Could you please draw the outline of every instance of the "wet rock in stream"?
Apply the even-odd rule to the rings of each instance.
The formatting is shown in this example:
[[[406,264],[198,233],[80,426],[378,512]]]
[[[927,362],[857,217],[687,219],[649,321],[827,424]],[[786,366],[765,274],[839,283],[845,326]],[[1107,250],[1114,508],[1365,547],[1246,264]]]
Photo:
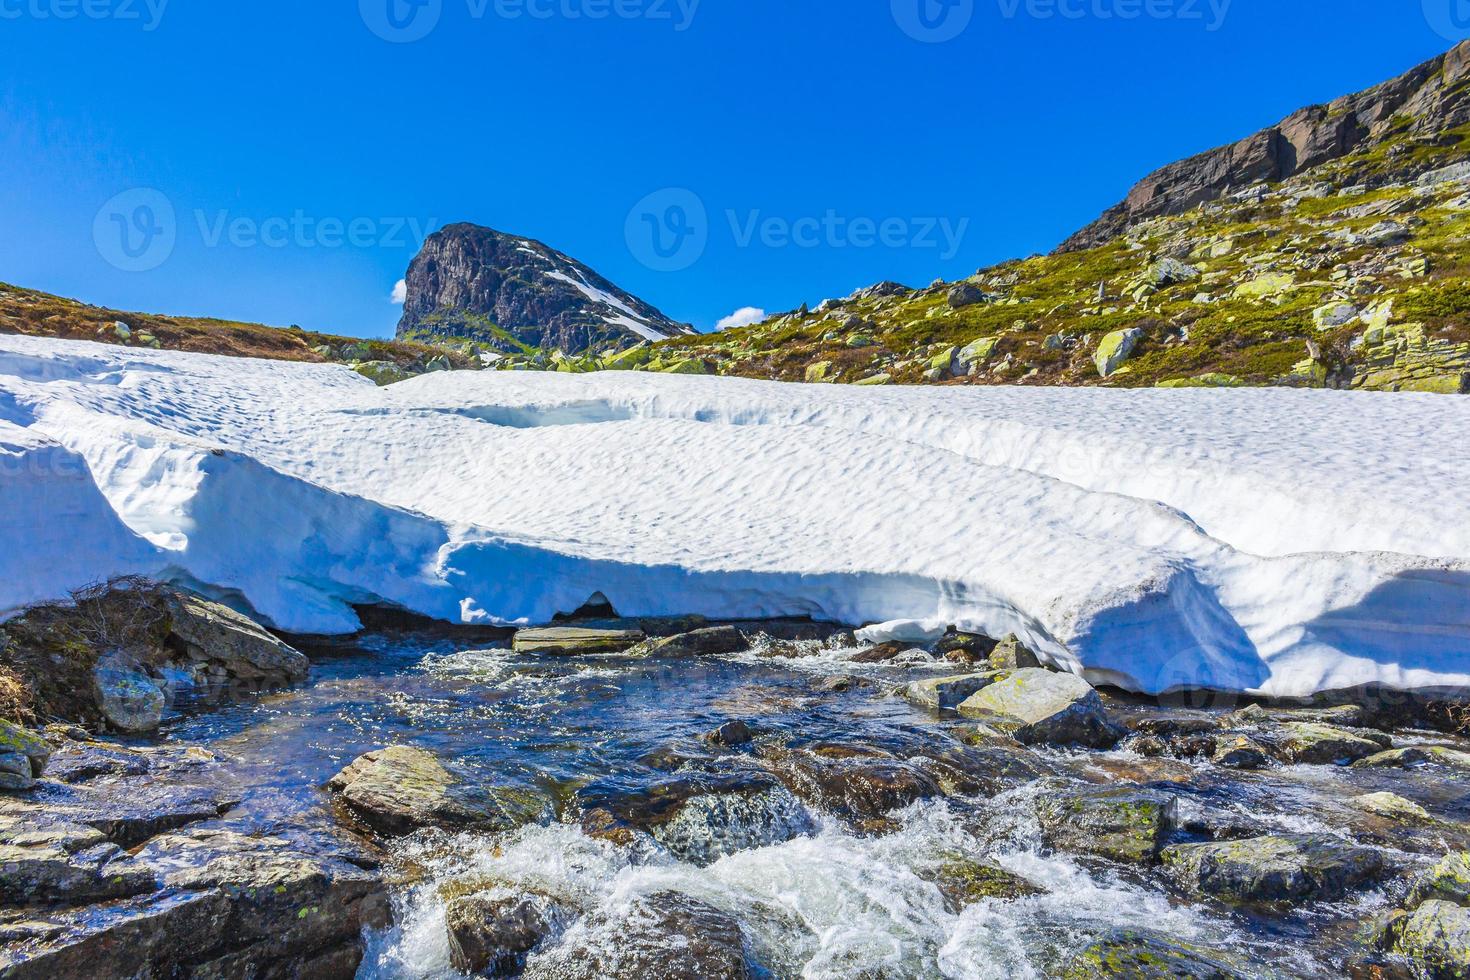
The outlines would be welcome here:
[[[1383,853],[1371,848],[1354,846],[1326,835],[1275,835],[1224,842],[1170,845],[1160,855],[1174,880],[1185,890],[1230,902],[1251,903],[1326,901],[1340,899],[1358,887],[1379,879],[1388,869]]]
[[[1123,862],[1146,863],[1154,860],[1173,826],[1175,798],[1157,791],[1124,787],[1082,790],[1044,796],[1037,805],[1044,838],[1050,846],[1073,853],[1088,854]]]
[[[505,830],[550,817],[550,803],[531,791],[475,786],[453,776],[429,751],[405,746],[395,746],[365,754],[331,779],[327,786],[353,814],[381,834],[402,835],[424,827],[469,828],[484,830]]]
[[[495,977],[519,976],[524,967],[526,956],[544,940],[567,914],[556,902],[544,896],[525,893],[502,892],[460,896],[446,902],[446,920],[451,966],[465,973]]]
[[[705,903],[677,892],[663,892],[636,898],[619,909],[600,911],[574,926],[555,948],[533,955],[523,976],[528,980],[743,980],[752,975],[745,961],[743,933],[736,919]]]
[[[1008,676],[984,687],[957,707],[961,715],[982,719],[988,724],[1026,744],[1080,745],[1095,748],[1111,748],[1128,733],[1110,718],[1100,696],[1085,680],[1074,675],[1039,669],[1016,670]]]
[[[1062,980],[1244,980],[1263,976],[1260,972],[1239,967],[1216,952],[1174,940],[1169,937],[1140,930],[1119,930],[1091,944],[1074,958],[1061,973]]]

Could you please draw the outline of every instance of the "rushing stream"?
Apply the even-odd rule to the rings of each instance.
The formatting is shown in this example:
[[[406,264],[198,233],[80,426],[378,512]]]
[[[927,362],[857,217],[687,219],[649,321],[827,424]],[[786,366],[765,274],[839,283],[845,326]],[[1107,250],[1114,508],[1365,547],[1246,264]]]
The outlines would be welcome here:
[[[1470,794],[1461,782],[1417,779],[1404,771],[1291,766],[1250,773],[1112,751],[1039,750],[1036,757],[1054,776],[1008,783],[996,793],[957,793],[912,803],[879,827],[846,821],[781,791],[733,801],[710,797],[656,834],[623,846],[585,835],[579,824],[579,802],[589,794],[635,792],[680,770],[761,770],[759,748],[713,750],[701,737],[731,719],[745,719],[757,733],[757,748],[793,739],[885,748],[952,739],[958,719],[940,719],[889,693],[901,683],[955,668],[853,664],[854,650],[812,643],[801,660],[748,654],[672,663],[606,656],[550,659],[470,648],[438,635],[379,635],[310,650],[316,663],[309,685],[209,713],[173,719],[167,737],[230,757],[246,797],[235,815],[263,821],[327,806],[321,784],[363,752],[398,742],[430,749],[459,775],[494,785],[536,790],[553,804],[544,821],[507,834],[421,832],[393,847],[396,924],[372,937],[361,977],[451,977],[443,895],[482,889],[516,889],[551,896],[564,908],[615,915],[637,896],[676,890],[735,916],[758,974],[774,977],[1048,977],[1089,941],[1119,927],[1138,927],[1243,958],[1267,973],[1337,978],[1355,927],[1392,901],[1387,889],[1365,891],[1343,904],[1313,904],[1268,917],[1180,898],[1156,870],[1052,852],[1043,846],[1033,802],[1059,785],[1133,783],[1162,786],[1184,798],[1183,808],[1282,831],[1325,833],[1369,840],[1409,867],[1442,853],[1446,825],[1406,834],[1366,824],[1342,801],[1359,794],[1392,790],[1456,825],[1470,819]],[[982,860],[1023,877],[1037,893],[956,907],[934,883],[936,870],[959,860]],[[818,681],[836,673],[872,682],[829,692]],[[1119,711],[1164,711],[1151,706],[1119,704]],[[583,929],[574,915],[561,929]]]

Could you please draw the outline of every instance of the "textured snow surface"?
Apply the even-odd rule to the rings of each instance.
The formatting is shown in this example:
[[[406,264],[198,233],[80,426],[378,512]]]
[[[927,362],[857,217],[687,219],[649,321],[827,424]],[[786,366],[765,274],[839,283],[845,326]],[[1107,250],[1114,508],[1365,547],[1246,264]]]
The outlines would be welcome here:
[[[694,613],[737,619],[802,614],[846,623],[889,623],[888,635],[920,635],[945,624],[996,635],[1017,632],[1052,661],[1093,679],[1154,693],[1194,685],[1292,696],[1368,683],[1423,689],[1470,685],[1470,401],[1443,396],[1265,390],[863,389],[640,374],[435,373],[381,390],[345,369],[0,336],[0,610],[119,573],[159,573],[249,605],[284,630],[342,632],[358,626],[350,604],[382,600],[453,622],[543,623],[602,591],[625,616]]]

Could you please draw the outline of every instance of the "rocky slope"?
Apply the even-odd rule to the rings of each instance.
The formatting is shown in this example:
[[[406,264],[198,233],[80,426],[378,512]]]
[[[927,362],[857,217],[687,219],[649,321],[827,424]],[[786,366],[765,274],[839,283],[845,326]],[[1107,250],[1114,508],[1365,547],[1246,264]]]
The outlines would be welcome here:
[[[919,290],[887,282],[719,335],[677,338],[610,357],[530,360],[558,370],[637,369],[860,384],[927,383],[1149,386],[1279,385],[1454,393],[1470,391],[1470,58],[1469,43],[1391,82],[1324,107],[1306,109],[1261,135],[1165,169],[1147,180],[1124,203],[1068,241],[1056,254],[1006,262],[957,283],[938,282]]]
[[[1113,240],[1142,220],[1183,213],[1201,204],[1218,200],[1258,182],[1279,182],[1330,161],[1408,140],[1437,146],[1445,134],[1470,122],[1470,42],[1466,42],[1390,81],[1330,103],[1302,108],[1276,125],[1232,144],[1168,165],[1145,178],[1131,190],[1126,199],[1063,243],[1061,251],[1094,248]],[[1377,161],[1375,167],[1362,169],[1359,182],[1412,179],[1422,172],[1416,153],[1399,152]]]
[[[536,349],[579,353],[594,347],[608,351],[626,348],[642,340],[659,340],[693,332],[691,326],[674,322],[650,305],[622,290],[580,262],[541,243],[470,224],[454,224],[430,236],[408,270],[405,309],[398,331],[399,339],[440,341],[465,339],[487,343],[507,352],[525,352]]]

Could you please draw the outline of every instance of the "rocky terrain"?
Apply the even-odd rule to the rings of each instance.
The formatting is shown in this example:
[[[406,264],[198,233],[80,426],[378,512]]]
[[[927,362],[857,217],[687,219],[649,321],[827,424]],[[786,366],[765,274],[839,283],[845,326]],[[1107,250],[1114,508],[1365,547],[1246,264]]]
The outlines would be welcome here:
[[[609,354],[638,343],[693,333],[691,326],[674,322],[647,303],[623,291],[580,262],[541,243],[470,224],[454,224],[430,236],[406,273],[407,296],[398,332],[399,339],[440,343],[460,341],[487,344],[503,353],[528,354],[540,350],[579,354],[591,350]]]
[[[361,977],[469,975],[530,978],[980,976],[1023,969],[1054,977],[1458,977],[1470,969],[1470,816],[1462,789],[1470,758],[1462,705],[1366,691],[1310,703],[1259,704],[1193,691],[1163,702],[1125,697],[1050,668],[1021,642],[953,631],[923,646],[801,621],[714,623],[698,619],[619,619],[605,606],[543,628],[440,634],[368,633],[314,649],[313,681],[302,654],[239,614],[190,594],[129,581],[29,612],[3,626],[0,750],[0,978],[159,976]],[[145,688],[168,698],[167,740],[129,738]],[[178,699],[177,675],[223,682],[205,702]],[[120,686],[107,659],[125,653],[134,676]]]
[[[1164,168],[1133,189],[1126,201],[1072,238],[1055,254],[1007,262],[961,281],[914,289],[890,281],[718,335],[682,337],[610,355],[573,357],[542,351],[508,359],[503,366],[575,371],[628,369],[876,385],[915,383],[1149,386],[1291,386],[1458,393],[1470,390],[1470,289],[1465,242],[1470,220],[1470,43],[1367,92],[1296,113],[1279,125],[1240,142]]]

